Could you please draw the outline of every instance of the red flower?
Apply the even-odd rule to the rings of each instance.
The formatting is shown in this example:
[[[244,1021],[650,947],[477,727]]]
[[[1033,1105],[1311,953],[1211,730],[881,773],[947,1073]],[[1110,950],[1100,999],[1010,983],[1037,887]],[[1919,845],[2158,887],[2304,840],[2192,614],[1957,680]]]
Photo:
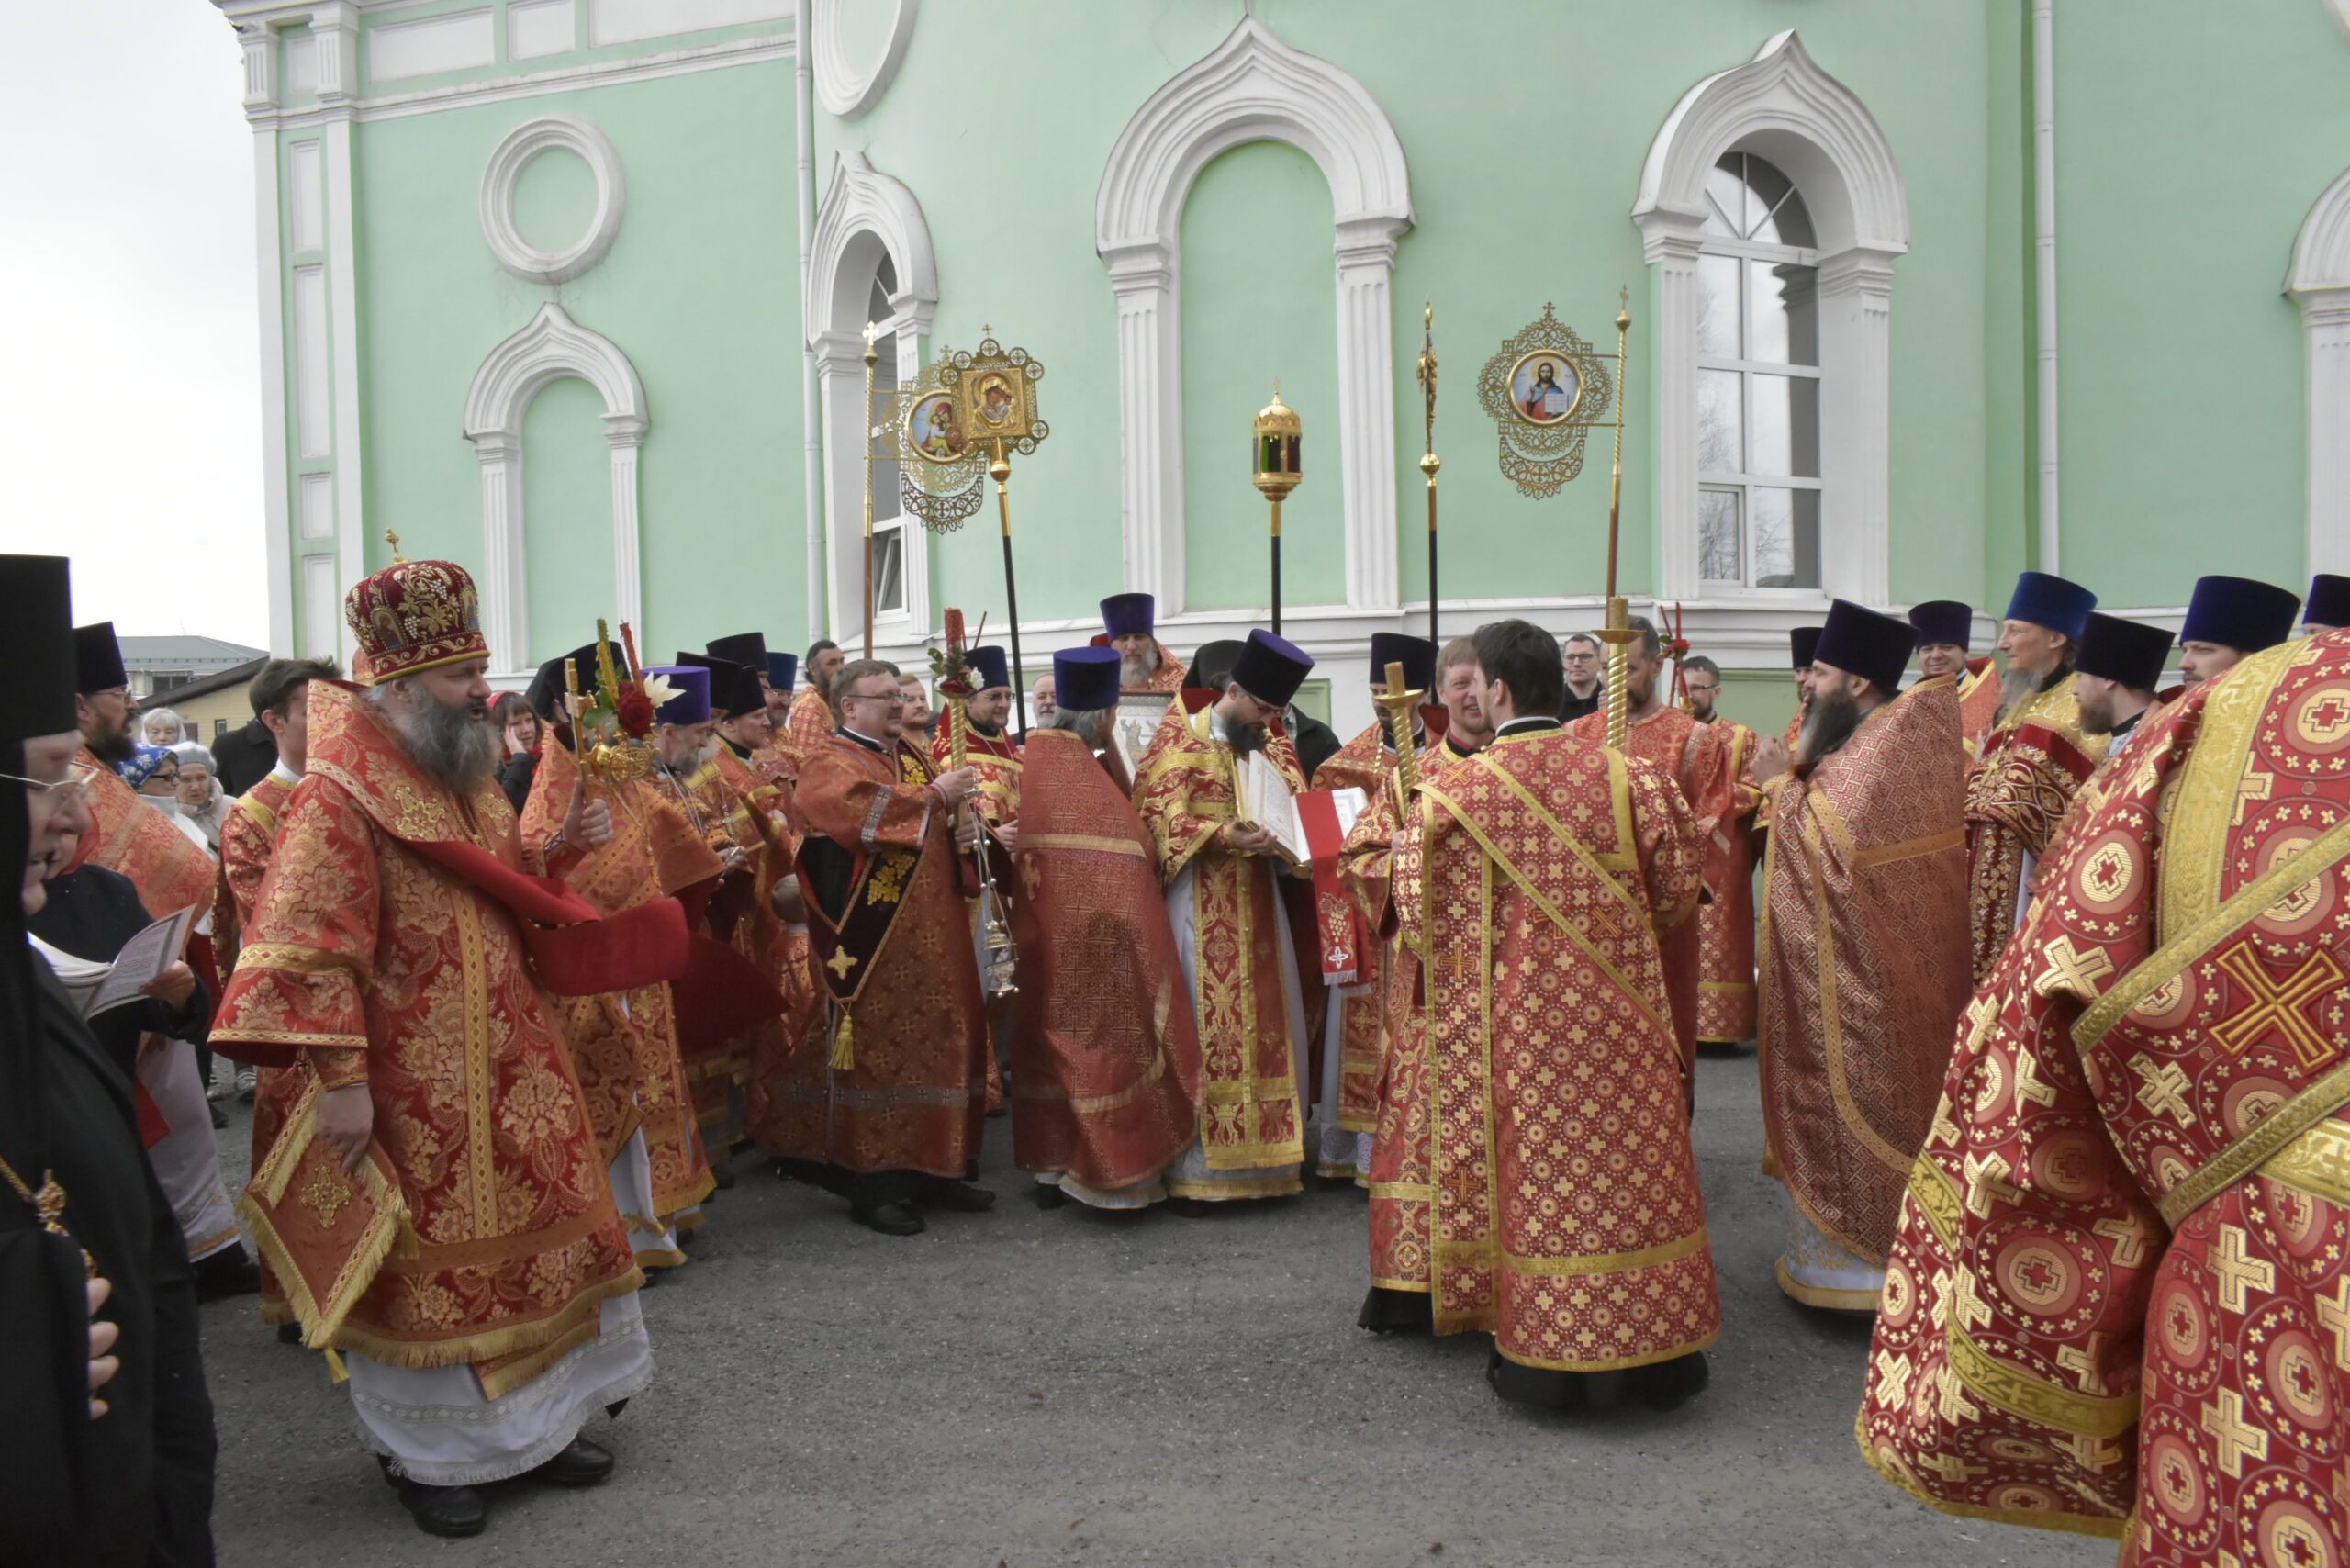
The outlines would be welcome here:
[[[654,723],[655,711],[651,700],[638,685],[632,683],[621,687],[614,706],[616,718],[624,734],[633,739],[641,739],[648,734]]]

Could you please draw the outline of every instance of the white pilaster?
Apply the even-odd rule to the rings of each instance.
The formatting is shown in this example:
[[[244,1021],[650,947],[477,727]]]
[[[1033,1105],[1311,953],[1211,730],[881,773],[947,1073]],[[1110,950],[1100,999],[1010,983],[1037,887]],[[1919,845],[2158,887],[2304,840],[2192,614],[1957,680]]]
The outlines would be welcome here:
[[[861,549],[863,489],[866,449],[863,435],[869,424],[865,407],[862,335],[834,331],[815,335],[812,340],[824,416],[824,515],[834,524],[826,530],[826,570],[829,635],[845,644],[862,633],[862,562],[856,552]]]
[[[2313,572],[2350,573],[2350,286],[2312,289],[2297,295],[2305,337],[2305,412],[2308,445],[2306,545],[2309,568]]]
[[[1672,600],[1700,598],[1701,561],[1697,520],[1695,374],[1698,225],[1678,213],[1652,212],[1640,217],[1646,260],[1656,268],[1651,286],[1659,468],[1655,478],[1661,552],[1662,593]]]
[[[1822,379],[1819,413],[1822,487],[1822,588],[1826,593],[1872,606],[1890,602],[1889,559],[1890,308],[1893,276],[1893,252],[1856,246],[1821,260],[1818,274],[1820,363],[1830,370]]]
[[[522,524],[523,513],[521,455],[519,430],[485,432],[473,437],[478,461],[483,538],[479,587],[481,620],[494,670],[506,671],[522,668],[528,657],[527,601]]]
[[[614,599],[617,619],[635,628],[640,646],[652,646],[651,634],[643,619],[642,577],[639,520],[638,455],[648,423],[641,415],[608,414],[602,418],[610,451],[610,514],[614,568]]]
[[[1399,219],[1372,218],[1339,224],[1337,248],[1337,348],[1345,560],[1346,601],[1351,609],[1394,610],[1399,599],[1391,286],[1397,236],[1409,225]]]
[[[291,495],[293,481],[287,452],[283,251],[280,222],[278,138],[273,119],[277,106],[276,38],[265,23],[248,22],[236,27],[245,72],[243,105],[254,135],[255,221],[261,372],[265,557],[268,577],[269,646],[277,656],[293,656],[299,653],[294,607]]]
[[[1170,612],[1184,603],[1182,413],[1180,397],[1181,353],[1175,306],[1176,268],[1171,258],[1151,247],[1109,255],[1109,274],[1118,312],[1122,534],[1125,588],[1152,593]]]

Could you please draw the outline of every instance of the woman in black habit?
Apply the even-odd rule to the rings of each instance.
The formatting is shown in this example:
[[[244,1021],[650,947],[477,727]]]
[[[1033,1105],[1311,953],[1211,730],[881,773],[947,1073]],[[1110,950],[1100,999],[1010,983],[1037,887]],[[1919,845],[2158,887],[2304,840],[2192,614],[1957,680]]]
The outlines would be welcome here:
[[[88,818],[70,778],[78,736],[73,691],[67,563],[59,557],[0,556],[0,853],[20,867],[20,899],[0,899],[0,1562],[59,1566],[212,1563],[210,1527],[215,1439],[200,1361],[194,1283],[178,1226],[153,1179],[137,1132],[129,1079],[104,1056],[48,968],[26,944],[26,915],[42,901],[42,877],[68,857]]]

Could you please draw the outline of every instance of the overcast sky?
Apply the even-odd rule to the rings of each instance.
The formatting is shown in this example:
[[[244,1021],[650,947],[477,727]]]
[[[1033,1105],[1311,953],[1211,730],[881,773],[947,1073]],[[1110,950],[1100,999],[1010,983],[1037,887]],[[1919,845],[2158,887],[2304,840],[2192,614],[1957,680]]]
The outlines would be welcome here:
[[[72,554],[76,622],[112,619],[126,634],[203,633],[259,646],[267,645],[252,136],[241,115],[241,63],[232,30],[209,0],[124,0],[56,6],[7,0],[8,44],[0,58],[0,551]]]

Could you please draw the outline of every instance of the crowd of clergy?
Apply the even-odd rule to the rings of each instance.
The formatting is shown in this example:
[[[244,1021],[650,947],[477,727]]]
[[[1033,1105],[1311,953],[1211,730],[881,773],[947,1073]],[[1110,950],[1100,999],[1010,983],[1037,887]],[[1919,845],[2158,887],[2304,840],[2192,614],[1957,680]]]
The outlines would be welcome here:
[[[1296,704],[1315,660],[1269,631],[1181,654],[1159,641],[1148,594],[1104,599],[1102,633],[1022,693],[1002,648],[949,641],[927,675],[817,643],[800,658],[738,633],[654,663],[625,628],[542,666],[525,694],[538,745],[509,787],[474,582],[455,562],[395,560],[348,594],[355,665],[274,660],[253,689],[276,763],[227,808],[215,858],[133,785],[135,709],[111,626],[70,627],[65,561],[0,556],[0,790],[27,867],[18,939],[0,945],[0,1246],[14,1528],[47,1562],[208,1562],[214,1441],[196,1341],[196,1299],[250,1291],[282,1339],[325,1352],[379,1467],[423,1530],[477,1533],[498,1482],[602,1483],[615,1460],[582,1430],[647,1386],[655,1363],[638,1293],[690,1286],[693,1241],[740,1175],[811,1183],[854,1222],[896,1238],[997,1202],[978,1179],[985,1119],[1008,1114],[1011,1159],[1034,1203],[1201,1215],[1332,1186],[1365,1208],[1366,1331],[1487,1335],[1494,1394],[1543,1407],[1673,1409],[1702,1391],[1722,1316],[1691,1132],[1700,1060],[1757,1044],[1768,1169],[1786,1195],[1776,1283],[1802,1310],[1875,1316],[1859,1449],[1893,1484],[1949,1512],[2118,1538],[2125,1563],[2338,1563],[2350,1549],[2350,579],[2321,576],[2309,593],[2205,577],[2177,633],[2099,613],[2088,587],[2027,571],[1982,649],[1974,606],[1936,600],[1896,615],[1842,600],[1791,637],[1796,716],[1765,736],[1720,713],[1721,669],[1645,622],[1567,638],[1508,619],[1446,642],[1378,633],[1363,679],[1379,717],[1343,742]],[[194,1058],[197,1044],[257,1071],[249,1184],[231,1199]],[[122,1006],[84,1014],[93,980],[177,911],[195,912],[187,950]]]

